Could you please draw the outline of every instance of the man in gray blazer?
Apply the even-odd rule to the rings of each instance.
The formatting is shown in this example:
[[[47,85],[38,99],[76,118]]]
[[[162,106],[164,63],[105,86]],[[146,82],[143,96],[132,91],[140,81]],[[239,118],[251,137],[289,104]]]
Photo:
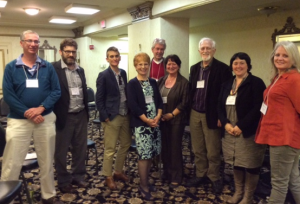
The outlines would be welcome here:
[[[107,57],[106,59],[109,64],[108,68],[102,72],[100,72],[97,79],[97,83],[96,104],[100,114],[100,119],[104,132],[104,146],[105,144],[103,167],[103,175],[106,176],[106,185],[112,190],[116,189],[115,180],[121,180],[126,182],[130,179],[123,173],[123,167],[127,152],[131,144],[131,136],[129,124],[130,122],[128,112],[126,93],[127,79],[126,72],[118,67],[121,58],[118,49],[114,47],[110,47],[107,51]],[[112,166],[116,145],[119,139],[119,148],[115,163],[115,171],[112,175]]]

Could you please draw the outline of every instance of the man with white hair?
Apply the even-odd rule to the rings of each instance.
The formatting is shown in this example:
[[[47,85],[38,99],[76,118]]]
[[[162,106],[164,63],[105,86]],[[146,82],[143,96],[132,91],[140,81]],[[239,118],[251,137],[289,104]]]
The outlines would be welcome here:
[[[157,38],[153,40],[152,47],[153,58],[151,61],[150,68],[149,77],[154,79],[157,81],[166,74],[164,63],[164,57],[163,59],[164,52],[166,48],[166,44],[164,39]]]
[[[216,51],[215,45],[215,41],[209,38],[202,38],[199,43],[199,52],[202,59],[203,60],[190,67],[190,79],[189,77],[192,104],[191,108],[190,121],[191,138],[192,142],[192,148],[195,155],[196,177],[187,182],[187,186],[197,186],[203,182],[207,177],[212,182],[213,188],[216,193],[221,193],[223,187],[222,180],[219,174],[221,161],[220,154],[221,148],[220,121],[218,120],[217,109],[218,98],[222,83],[230,79],[232,76],[229,66],[221,62],[214,58],[214,55]]]

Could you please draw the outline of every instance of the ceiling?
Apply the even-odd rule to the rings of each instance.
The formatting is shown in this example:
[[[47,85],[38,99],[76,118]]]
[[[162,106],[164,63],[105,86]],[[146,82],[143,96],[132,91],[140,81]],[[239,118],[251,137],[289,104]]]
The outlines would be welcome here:
[[[77,27],[91,24],[99,21],[111,16],[126,12],[128,8],[144,3],[147,0],[64,0],[9,0],[5,8],[0,8],[1,17],[0,20],[0,26],[8,26],[34,28],[72,29]],[[259,15],[265,15],[259,13],[257,10],[258,7],[273,6],[279,6],[280,8],[278,12],[283,11],[300,8],[300,0],[219,0],[219,1],[209,4],[176,12],[168,12],[163,16],[170,17],[190,18],[190,27],[192,27],[217,22]],[[75,3],[91,5],[97,5],[100,7],[101,11],[91,16],[84,15],[68,14],[64,12],[64,8],[70,4]],[[48,19],[53,15],[58,16],[71,16],[77,18],[77,22],[70,25],[66,25],[52,24],[48,23]],[[126,26],[115,29],[113,29],[94,34],[94,36],[107,37],[118,36],[116,35],[127,33],[127,26]],[[23,9],[26,7],[35,7],[41,9],[40,13],[36,16],[30,16],[25,13]],[[172,2],[177,0],[164,0]],[[163,1],[161,0],[153,0],[156,1]]]

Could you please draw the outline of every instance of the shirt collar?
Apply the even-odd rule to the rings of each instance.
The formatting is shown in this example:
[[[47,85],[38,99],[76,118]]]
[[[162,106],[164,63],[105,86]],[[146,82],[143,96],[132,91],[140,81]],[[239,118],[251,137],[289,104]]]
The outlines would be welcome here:
[[[64,69],[68,68],[68,67],[62,59],[61,61],[61,68]],[[73,70],[79,69],[79,65],[75,62],[75,69]]]
[[[153,58],[153,62],[157,63],[155,64],[159,64],[163,61],[163,57],[161,60],[157,61],[154,59]]]
[[[17,58],[16,65],[23,65],[28,66],[25,64],[24,63],[22,60],[23,54],[22,54]],[[39,63],[43,62],[42,61],[41,58],[37,55],[36,64]]]
[[[204,67],[203,65],[203,61],[201,61],[200,66],[203,70],[206,70],[210,68],[212,64],[212,61],[210,62],[208,66]]]

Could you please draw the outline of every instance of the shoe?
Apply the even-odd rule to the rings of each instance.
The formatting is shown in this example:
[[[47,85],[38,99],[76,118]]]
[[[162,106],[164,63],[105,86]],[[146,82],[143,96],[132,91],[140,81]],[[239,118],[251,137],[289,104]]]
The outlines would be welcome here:
[[[205,181],[206,178],[204,177],[195,177],[190,179],[186,182],[186,186],[189,187],[196,187],[198,186]]]
[[[113,177],[106,177],[106,185],[112,190],[116,190],[117,188],[117,187],[114,181]]]
[[[114,173],[113,177],[115,181],[116,180],[121,180],[125,182],[128,182],[129,180],[129,178],[123,173]]]
[[[223,187],[223,183],[221,179],[220,179],[218,180],[217,180],[213,182],[212,181],[212,186],[215,193],[219,194],[222,193]]]
[[[151,196],[151,192],[149,188],[149,192],[144,191],[144,190],[140,185],[138,188],[141,194],[141,195],[143,198],[144,199],[148,201],[151,201],[155,199]]]
[[[156,192],[157,191],[156,187],[150,184],[148,186],[150,192]]]
[[[54,197],[52,197],[48,199],[40,199],[42,200],[42,204],[65,204],[63,202],[58,199]]]
[[[89,185],[89,183],[82,180],[83,181],[80,181],[72,180],[72,185],[75,185],[81,188],[87,188]]]
[[[175,182],[170,182],[172,183],[168,186],[173,189],[179,187],[180,184]]]
[[[71,186],[73,185],[69,184],[68,185],[61,187],[59,187],[59,190],[63,193],[76,193],[76,190]]]

